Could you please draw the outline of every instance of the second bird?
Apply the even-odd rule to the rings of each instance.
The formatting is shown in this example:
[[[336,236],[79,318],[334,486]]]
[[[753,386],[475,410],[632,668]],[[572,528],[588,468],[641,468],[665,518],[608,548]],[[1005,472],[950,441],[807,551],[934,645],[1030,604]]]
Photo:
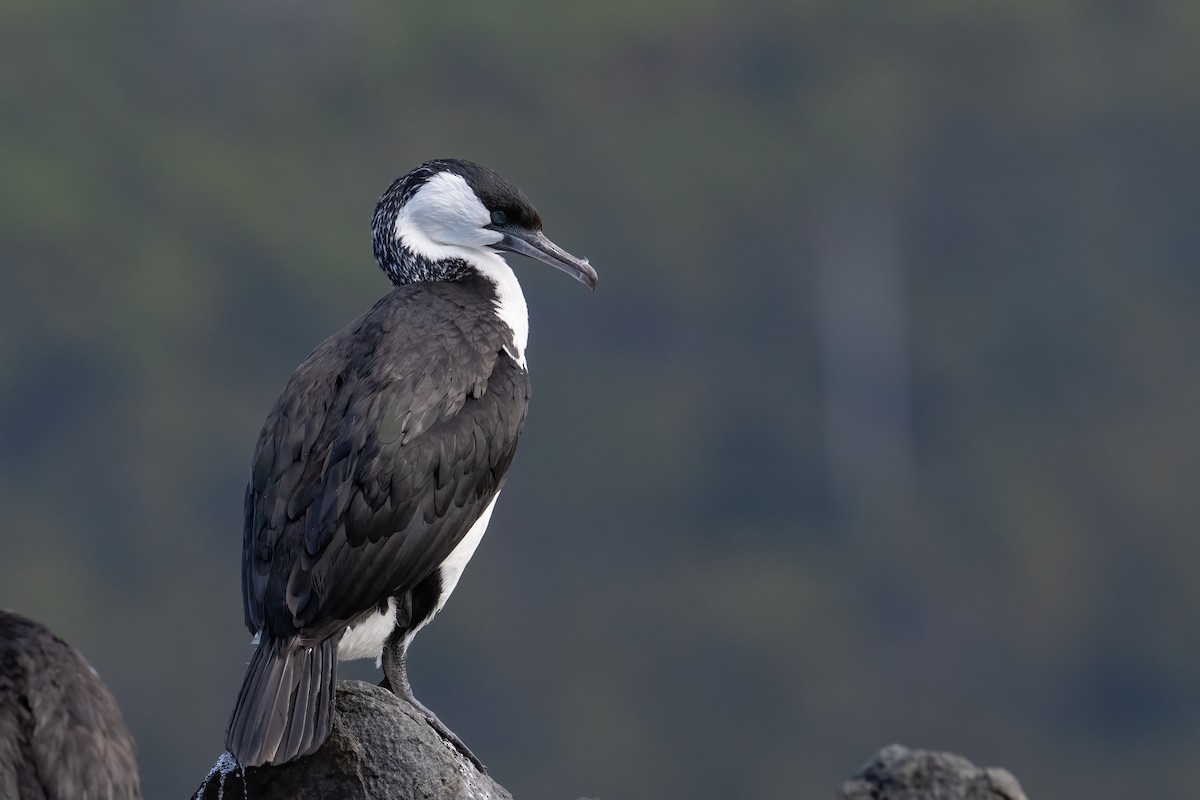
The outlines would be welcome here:
[[[539,216],[521,190],[489,169],[463,160],[428,161],[394,182],[379,201],[372,222],[373,254],[395,287],[366,314],[321,344],[296,371],[265,422],[255,451],[246,495],[242,572],[246,623],[258,640],[226,736],[226,747],[243,766],[277,765],[317,751],[331,729],[337,660],[379,658],[387,687],[421,711],[437,731],[482,769],[465,744],[414,698],[406,674],[406,651],[414,635],[446,602],[485,531],[524,424],[530,389],[525,355],[528,333],[527,305],[515,275],[498,251],[517,252],[556,267],[594,289],[596,271],[545,238]]]

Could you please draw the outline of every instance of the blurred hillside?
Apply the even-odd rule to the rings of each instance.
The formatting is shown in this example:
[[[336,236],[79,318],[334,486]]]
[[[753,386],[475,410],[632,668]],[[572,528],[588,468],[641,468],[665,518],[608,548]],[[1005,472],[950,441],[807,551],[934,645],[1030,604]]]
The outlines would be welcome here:
[[[213,763],[249,652],[239,596],[240,508],[251,449],[262,420],[292,370],[319,341],[366,309],[387,287],[371,260],[368,224],[375,199],[395,176],[430,156],[471,157],[514,179],[537,203],[552,239],[595,264],[602,279],[594,296],[542,265],[515,263],[529,298],[534,399],[525,439],[489,533],[452,601],[411,653],[415,690],[519,798],[825,797],[874,750],[896,740],[1010,768],[1032,798],[1185,796],[1200,739],[1199,425],[1200,9],[1194,2],[675,2],[397,5],[383,2],[117,3],[15,0],[0,13],[0,605],[40,619],[82,649],[113,689],[140,744],[146,797],[183,796]]]

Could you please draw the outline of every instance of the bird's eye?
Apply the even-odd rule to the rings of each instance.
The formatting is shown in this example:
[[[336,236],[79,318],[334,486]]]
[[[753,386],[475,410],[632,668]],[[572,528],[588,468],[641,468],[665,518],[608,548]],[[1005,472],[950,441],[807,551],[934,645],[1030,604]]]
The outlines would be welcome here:
[[[507,222],[507,216],[503,211],[497,210],[491,213],[491,219],[494,225],[505,225]]]

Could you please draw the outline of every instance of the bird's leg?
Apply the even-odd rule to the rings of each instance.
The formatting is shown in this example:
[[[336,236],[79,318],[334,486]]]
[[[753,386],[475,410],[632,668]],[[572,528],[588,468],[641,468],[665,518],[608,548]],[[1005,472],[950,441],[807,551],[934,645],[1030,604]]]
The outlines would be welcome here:
[[[483,774],[487,773],[486,767],[454,733],[440,721],[436,715],[414,697],[407,675],[406,663],[407,653],[407,643],[404,629],[398,627],[384,644],[382,654],[382,664],[384,678],[380,685],[388,689],[411,705],[425,717],[427,721],[442,738],[451,744]]]

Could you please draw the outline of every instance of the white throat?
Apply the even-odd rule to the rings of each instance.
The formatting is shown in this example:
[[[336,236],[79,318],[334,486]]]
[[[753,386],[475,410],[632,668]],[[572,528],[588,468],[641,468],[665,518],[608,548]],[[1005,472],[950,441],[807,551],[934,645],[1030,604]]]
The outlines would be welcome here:
[[[516,352],[511,354],[522,367],[526,366],[525,352],[528,338],[528,313],[525,298],[515,275],[504,259],[490,247],[501,240],[502,234],[484,227],[490,223],[490,214],[464,179],[460,175],[444,172],[433,176],[406,202],[397,216],[394,235],[417,256],[435,262],[454,259],[465,261],[495,285],[497,314],[512,332]]]
[[[523,369],[527,367],[526,355],[529,327],[527,304],[518,281],[512,269],[500,255],[490,251],[483,257],[474,259],[472,263],[486,278],[492,281],[496,289],[496,306],[499,317],[512,331],[514,345],[516,352],[510,354]]]

